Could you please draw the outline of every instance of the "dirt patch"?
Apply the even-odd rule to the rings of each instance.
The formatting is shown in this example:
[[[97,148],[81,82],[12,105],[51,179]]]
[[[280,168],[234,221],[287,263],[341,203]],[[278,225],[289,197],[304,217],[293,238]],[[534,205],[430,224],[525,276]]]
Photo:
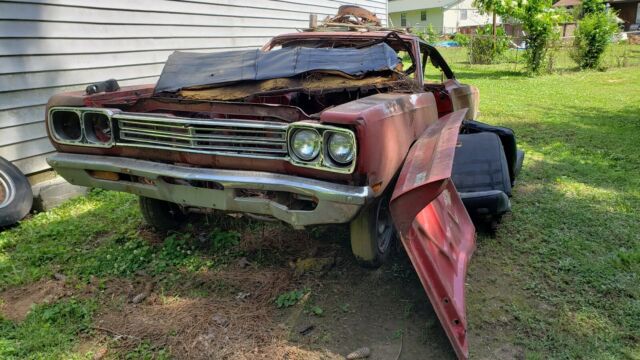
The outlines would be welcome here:
[[[275,309],[272,303],[275,294],[289,285],[289,270],[258,270],[252,269],[234,270],[214,273],[203,272],[193,279],[175,287],[170,294],[162,294],[159,288],[138,305],[130,300],[135,292],[130,290],[140,288],[140,284],[123,287],[122,297],[114,301],[96,316],[95,329],[116,339],[116,347],[121,351],[131,350],[143,340],[151,343],[154,348],[167,348],[175,358],[186,359],[232,359],[253,358],[265,354],[264,349],[273,347],[282,336],[284,329],[273,320]],[[227,289],[233,289],[221,295],[216,294],[200,297],[181,295],[187,294],[186,289],[218,284],[225,283]],[[115,287],[108,286],[110,294],[116,294]]]
[[[65,286],[64,281],[46,280],[42,280],[34,283],[6,290],[0,294],[1,303],[0,308],[3,317],[10,320],[18,322],[24,320],[31,309],[34,305],[50,303],[72,294],[71,290]]]

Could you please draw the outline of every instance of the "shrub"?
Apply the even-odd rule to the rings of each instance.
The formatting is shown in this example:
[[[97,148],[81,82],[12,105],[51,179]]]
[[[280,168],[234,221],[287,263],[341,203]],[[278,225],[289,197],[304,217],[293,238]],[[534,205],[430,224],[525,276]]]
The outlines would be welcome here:
[[[457,33],[453,36],[452,40],[456,42],[461,46],[466,47],[469,45],[470,41],[470,39],[468,35],[461,33]]]
[[[540,73],[547,58],[547,53],[550,43],[560,35],[555,28],[557,24],[568,19],[566,11],[551,7],[553,0],[474,0],[474,4],[486,13],[494,13],[506,17],[517,20],[521,23],[526,34],[525,40],[527,44],[527,48],[525,53],[526,67],[528,73],[535,74]]]
[[[523,28],[526,34],[525,38],[527,46],[525,53],[526,67],[527,71],[531,74],[537,74],[541,73],[547,60],[548,51],[552,42],[558,39],[560,35],[556,28],[557,24],[564,20],[566,13],[562,13],[563,10],[553,9],[549,0],[531,0],[520,11],[519,17],[523,23]]]
[[[420,37],[423,40],[430,44],[431,44],[435,43],[438,39],[439,35],[435,30],[432,25],[430,23],[424,32],[417,32],[416,35]]]
[[[611,40],[612,36],[617,32],[617,26],[614,14],[606,9],[601,0],[588,0],[583,3],[582,11],[584,15],[582,19],[578,21],[578,25],[574,35],[574,49],[572,53],[572,57],[582,69],[593,68],[597,68],[601,66],[602,56]]]
[[[505,53],[509,46],[510,40],[502,27],[497,27],[495,38],[492,34],[492,25],[477,28],[476,34],[469,43],[469,59],[472,64],[490,64],[496,62],[497,59]]]

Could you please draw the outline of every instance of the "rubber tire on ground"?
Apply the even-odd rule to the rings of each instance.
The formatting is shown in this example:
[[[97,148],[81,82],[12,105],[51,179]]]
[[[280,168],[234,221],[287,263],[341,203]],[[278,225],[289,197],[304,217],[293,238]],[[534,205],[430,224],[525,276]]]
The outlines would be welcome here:
[[[350,222],[350,236],[352,251],[356,259],[361,266],[371,268],[376,268],[382,265],[388,258],[393,248],[393,244],[396,237],[395,229],[388,211],[388,197],[383,197],[362,209],[355,219]],[[382,250],[378,244],[377,230],[378,228],[378,216],[380,211],[386,212],[387,219],[390,225],[391,237],[385,244]]]
[[[140,196],[139,198],[140,210],[146,222],[155,228],[162,231],[166,231],[178,229],[184,222],[187,218],[187,216],[177,204],[161,200]]]
[[[3,187],[0,191],[4,195],[0,200],[0,227],[2,227],[14,224],[26,216],[31,209],[33,202],[33,195],[31,187],[26,177],[11,163],[0,156],[0,187]]]

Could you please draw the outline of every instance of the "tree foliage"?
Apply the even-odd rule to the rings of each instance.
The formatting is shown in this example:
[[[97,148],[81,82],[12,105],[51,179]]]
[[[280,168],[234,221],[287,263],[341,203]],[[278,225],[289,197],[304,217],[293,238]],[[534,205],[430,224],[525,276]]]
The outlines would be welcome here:
[[[535,74],[540,73],[543,68],[547,55],[547,51],[552,40],[559,36],[555,26],[566,18],[566,12],[551,7],[552,3],[551,0],[474,0],[474,5],[484,12],[493,12],[501,16],[516,19],[521,23],[525,32],[525,40],[527,44],[526,54],[527,68],[528,72]]]
[[[469,50],[469,55],[470,63],[475,64],[489,64],[493,63],[505,53],[509,47],[510,39],[506,34],[503,27],[498,27],[497,29],[496,37],[492,36],[492,25],[486,25],[478,28],[477,27],[476,34],[468,44]]]
[[[602,0],[586,0],[582,2],[581,12],[584,16],[578,21],[578,25],[575,32],[573,58],[582,69],[597,68],[601,66],[602,56],[610,42],[612,37],[618,31],[614,12],[608,10]]]

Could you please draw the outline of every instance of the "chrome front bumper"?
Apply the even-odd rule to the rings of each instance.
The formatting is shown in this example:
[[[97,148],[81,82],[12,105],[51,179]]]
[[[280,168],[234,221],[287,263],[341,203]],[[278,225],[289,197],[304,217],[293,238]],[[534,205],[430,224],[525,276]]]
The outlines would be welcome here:
[[[201,207],[233,212],[248,213],[273,217],[297,227],[303,227],[309,225],[349,222],[366,203],[375,196],[370,187],[360,187],[344,185],[293,176],[263,172],[212,169],[185,167],[128,158],[77,154],[57,153],[47,159],[48,163],[63,177],[72,184],[126,192],[176,203],[188,207]],[[313,210],[295,210],[268,198],[238,196],[238,190],[275,191],[300,195],[314,199],[317,205]],[[126,174],[128,180],[132,176],[144,181],[118,180],[109,180],[92,176],[90,171],[102,171]],[[217,184],[217,189],[183,185],[191,182],[208,182]]]

